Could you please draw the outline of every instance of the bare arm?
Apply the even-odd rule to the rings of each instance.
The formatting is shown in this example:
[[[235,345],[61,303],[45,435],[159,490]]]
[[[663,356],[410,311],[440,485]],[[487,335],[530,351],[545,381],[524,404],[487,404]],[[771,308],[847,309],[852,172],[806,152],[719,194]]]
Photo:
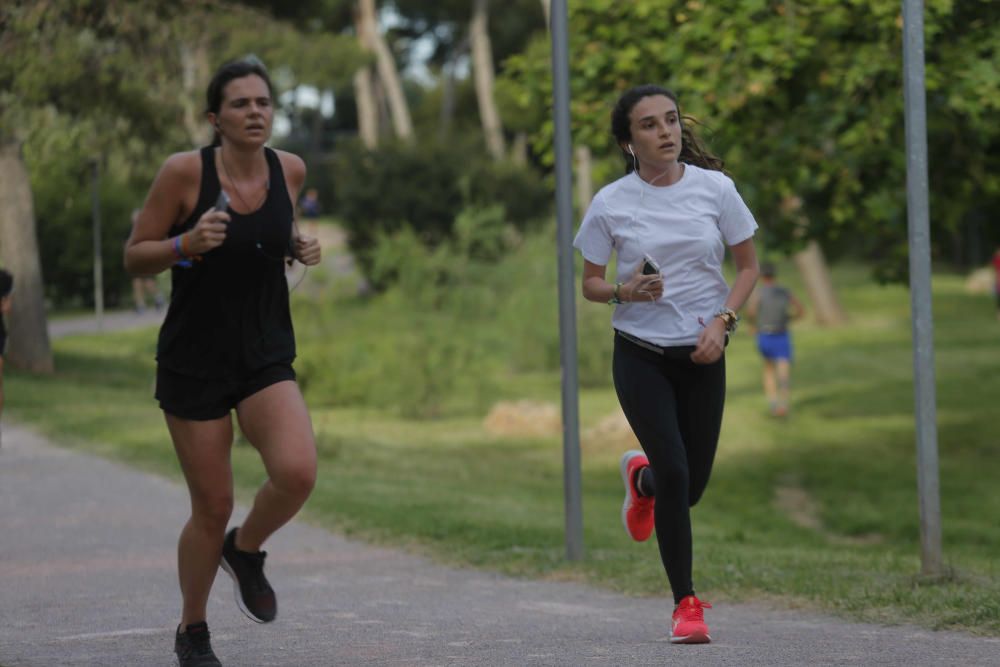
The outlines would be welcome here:
[[[319,263],[321,259],[321,250],[318,239],[300,233],[297,222],[298,218],[298,206],[299,194],[304,184],[306,176],[306,166],[303,160],[296,155],[282,151],[277,151],[285,175],[286,185],[295,213],[293,220],[293,250],[295,258],[307,265],[314,265]]]
[[[176,154],[167,159],[154,180],[125,247],[124,260],[126,271],[135,276],[154,275],[174,265],[180,259],[175,249],[175,240],[166,238],[170,228],[188,216],[196,205],[200,184],[200,155],[196,152]],[[189,256],[200,255],[223,243],[229,214],[209,209],[198,221],[194,228],[182,235],[183,249]]]
[[[738,312],[747,301],[756,283],[759,273],[759,267],[754,243],[752,237],[729,248],[737,271],[737,275],[730,290],[725,302],[725,307]]]
[[[805,309],[803,305],[793,294],[789,293],[791,310],[791,316],[794,321],[804,316],[805,312]]]
[[[759,268],[753,239],[752,237],[729,248],[738,273],[724,303],[725,308],[738,312],[746,302],[752,291],[759,273]],[[722,355],[725,345],[725,322],[719,317],[714,317],[705,326],[700,335],[691,359],[696,363],[713,363]]]
[[[748,300],[746,306],[746,314],[745,318],[749,323],[749,327],[752,332],[756,330],[756,323],[757,315],[760,299],[758,292],[754,291]]]
[[[618,289],[619,299],[624,302],[641,301],[654,301],[660,298],[663,292],[663,283],[662,278],[659,274],[649,275],[643,275],[638,271]],[[584,297],[588,300],[596,302],[607,303],[613,298],[615,290],[615,284],[610,283],[605,279],[606,271],[606,265],[600,265],[584,260],[584,267],[582,283],[582,290]]]

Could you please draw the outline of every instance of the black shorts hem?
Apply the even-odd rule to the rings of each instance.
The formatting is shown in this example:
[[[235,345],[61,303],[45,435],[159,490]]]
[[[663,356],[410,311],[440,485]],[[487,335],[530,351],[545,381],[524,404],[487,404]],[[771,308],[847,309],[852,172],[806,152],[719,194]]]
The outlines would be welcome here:
[[[155,397],[164,413],[178,418],[195,421],[208,421],[225,417],[245,399],[271,385],[288,380],[295,381],[297,375],[289,362],[273,364],[257,370],[224,378],[210,379],[189,376],[158,366]]]

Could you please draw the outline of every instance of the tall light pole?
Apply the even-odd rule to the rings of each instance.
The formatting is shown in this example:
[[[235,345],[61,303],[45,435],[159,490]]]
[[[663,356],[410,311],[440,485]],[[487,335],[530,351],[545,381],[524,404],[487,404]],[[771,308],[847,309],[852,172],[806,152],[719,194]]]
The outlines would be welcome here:
[[[103,289],[102,239],[100,213],[100,160],[96,158],[92,161],[92,211],[93,233],[93,262],[95,313],[98,332],[103,330],[103,312],[104,308]]]
[[[907,160],[907,201],[910,279],[914,360],[915,402],[919,506],[921,527],[922,574],[939,575],[943,570],[942,556],[934,362],[929,227],[928,181],[923,0],[903,0],[903,42],[906,146]]]
[[[562,400],[566,552],[568,560],[575,561],[583,558],[582,493],[579,436],[577,345],[575,313],[574,256],[572,245],[573,228],[571,143],[570,128],[568,46],[568,21],[566,0],[551,0],[551,37],[556,173],[556,189],[560,347],[562,374]]]

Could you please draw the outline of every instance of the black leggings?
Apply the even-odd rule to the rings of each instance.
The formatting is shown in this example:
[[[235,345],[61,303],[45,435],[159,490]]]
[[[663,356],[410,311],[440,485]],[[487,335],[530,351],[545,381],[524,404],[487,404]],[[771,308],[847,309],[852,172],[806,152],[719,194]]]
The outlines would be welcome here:
[[[689,509],[698,502],[708,483],[720,433],[725,395],[725,357],[710,365],[696,364],[689,359],[694,346],[664,348],[663,356],[615,335],[613,361],[613,380],[623,412],[647,456],[655,477],[655,527],[660,554],[676,601],[694,593],[692,578],[692,535]]]

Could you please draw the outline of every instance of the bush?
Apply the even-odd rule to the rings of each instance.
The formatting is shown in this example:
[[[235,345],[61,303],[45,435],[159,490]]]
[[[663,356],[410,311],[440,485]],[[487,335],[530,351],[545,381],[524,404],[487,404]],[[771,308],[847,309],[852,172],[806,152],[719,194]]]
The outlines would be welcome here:
[[[77,162],[67,159],[46,164],[32,164],[32,188],[36,209],[36,225],[46,296],[59,306],[92,306],[94,301],[94,247],[90,169],[86,162]],[[123,259],[124,244],[131,229],[131,211],[142,203],[142,194],[130,192],[129,187],[105,172],[101,177],[100,201],[102,273],[105,306],[116,307],[129,292],[130,279],[124,270]]]
[[[314,404],[362,406],[381,409],[407,418],[432,418],[448,414],[482,413],[494,398],[493,378],[499,362],[493,351],[473,334],[483,316],[476,312],[473,290],[463,291],[453,304],[445,287],[433,285],[427,276],[443,276],[438,261],[443,254],[423,250],[412,253],[402,275],[422,277],[411,284],[404,278],[387,291],[366,300],[343,301],[326,307],[313,304],[296,310],[295,320],[300,342],[300,360],[296,365],[303,389]],[[484,293],[480,292],[479,306],[488,308]]]
[[[484,156],[472,154],[459,155],[449,147],[435,144],[421,146],[394,144],[371,151],[347,150],[340,155],[332,171],[336,215],[341,219],[349,234],[349,246],[366,278],[379,290],[385,290],[398,275],[383,263],[376,267],[376,245],[404,228],[410,228],[424,246],[435,248],[463,233],[457,226],[487,224],[496,229],[512,227],[521,232],[537,226],[537,221],[549,218],[552,195],[541,178],[528,167],[495,162]],[[477,220],[459,218],[463,210],[477,210]],[[478,253],[487,251],[483,245],[474,251]],[[476,243],[486,240],[478,233]],[[489,223],[482,215],[493,218]]]
[[[449,236],[454,219],[463,206],[459,185],[459,166],[451,155],[439,147],[424,148],[395,144],[369,152],[345,152],[335,164],[333,188],[336,212],[348,231],[350,248],[367,278],[379,289],[386,287],[386,283],[375,279],[371,269],[374,248],[378,239],[398,231],[405,226],[410,226],[426,244],[435,245]]]
[[[463,211],[456,220],[455,237],[432,248],[421,242],[416,231],[406,227],[378,238],[372,253],[376,275],[384,279],[392,272],[391,286],[368,298],[306,304],[298,301],[295,319],[300,345],[299,379],[311,403],[385,409],[403,416],[424,418],[461,414],[481,414],[497,399],[522,397],[501,395],[503,379],[520,374],[535,375],[559,370],[560,358],[555,234],[551,223],[537,231],[518,235],[496,207]],[[610,380],[611,334],[608,309],[578,302],[580,382],[585,386],[607,386]]]
[[[466,206],[486,207],[499,204],[506,213],[506,219],[519,230],[524,231],[538,226],[540,222],[551,218],[554,193],[542,176],[530,167],[509,162],[482,161],[472,166],[466,175]]]

